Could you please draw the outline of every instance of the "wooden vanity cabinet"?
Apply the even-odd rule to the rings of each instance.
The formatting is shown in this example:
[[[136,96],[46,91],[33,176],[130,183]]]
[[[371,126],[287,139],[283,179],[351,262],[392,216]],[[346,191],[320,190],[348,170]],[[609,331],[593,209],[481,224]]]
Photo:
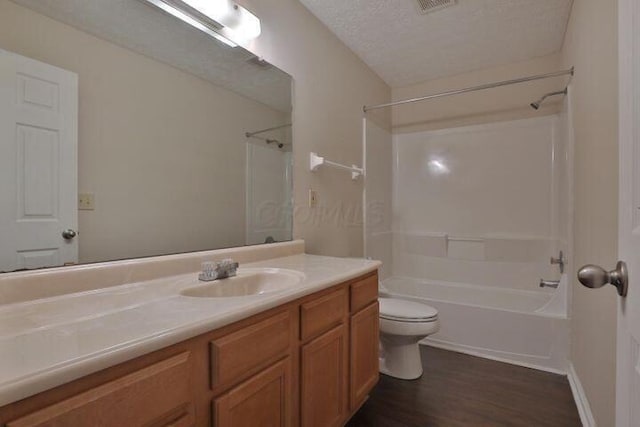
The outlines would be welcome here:
[[[378,278],[376,274],[367,276],[353,283],[350,288],[351,295],[350,342],[350,407],[354,412],[363,404],[371,390],[379,380],[379,314],[378,291]]]
[[[348,415],[349,365],[349,289],[344,286],[330,293],[301,304],[301,365],[300,369],[301,403],[301,426],[306,427],[330,427],[342,425]]]
[[[377,273],[374,272],[261,313],[219,329],[140,357],[0,408],[0,427],[90,426],[209,427],[328,427],[344,425],[363,403],[378,379],[378,324]]]
[[[350,405],[351,409],[357,409],[363,404],[370,391],[378,381],[379,377],[379,318],[378,303],[376,302],[371,304],[366,308],[352,316],[351,321],[351,336]]]

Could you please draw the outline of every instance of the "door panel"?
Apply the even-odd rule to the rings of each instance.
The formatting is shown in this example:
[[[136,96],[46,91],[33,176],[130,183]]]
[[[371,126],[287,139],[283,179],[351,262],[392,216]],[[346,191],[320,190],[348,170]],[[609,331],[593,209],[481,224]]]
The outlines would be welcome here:
[[[291,395],[291,366],[290,359],[286,358],[251,378],[215,400],[213,406],[215,427],[285,427],[290,425]]]
[[[378,302],[376,302],[352,316],[351,323],[351,380],[350,409],[354,410],[363,403],[371,389],[375,386],[379,377],[379,317]]]
[[[19,124],[17,130],[18,159],[17,164],[18,186],[18,202],[19,220],[36,219],[47,219],[54,220],[59,217],[57,206],[59,185],[58,180],[58,162],[57,155],[59,151],[59,133],[55,131]]]
[[[66,241],[61,234],[64,229],[77,229],[77,117],[78,87],[77,76],[73,73],[8,52],[0,50],[0,196],[3,201],[3,208],[0,212],[0,233],[3,237],[3,243],[0,249],[0,271],[10,271],[27,268],[38,268],[78,262],[78,239]]]
[[[302,347],[301,383],[302,427],[329,427],[342,425],[346,416],[348,401],[348,339],[345,325],[340,325]]]

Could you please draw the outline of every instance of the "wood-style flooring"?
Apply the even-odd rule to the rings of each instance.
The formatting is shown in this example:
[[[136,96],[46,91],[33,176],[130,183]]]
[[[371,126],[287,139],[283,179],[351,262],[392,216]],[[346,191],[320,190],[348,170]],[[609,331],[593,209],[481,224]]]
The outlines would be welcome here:
[[[547,427],[581,426],[579,417],[567,378],[563,376],[439,349],[421,345],[424,374],[419,380],[404,381],[381,375],[380,381],[365,404],[346,427],[456,427],[461,426],[500,427],[504,426],[525,427]]]

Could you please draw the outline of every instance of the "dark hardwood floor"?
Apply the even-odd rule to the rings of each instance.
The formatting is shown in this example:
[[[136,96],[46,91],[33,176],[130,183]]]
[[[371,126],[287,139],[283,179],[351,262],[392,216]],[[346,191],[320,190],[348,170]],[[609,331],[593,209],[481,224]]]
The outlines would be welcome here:
[[[412,381],[402,381],[383,375],[368,401],[347,425],[347,427],[417,427],[500,426],[547,427],[581,426],[579,417],[567,379],[563,376],[425,346],[421,346],[424,374],[420,379]]]

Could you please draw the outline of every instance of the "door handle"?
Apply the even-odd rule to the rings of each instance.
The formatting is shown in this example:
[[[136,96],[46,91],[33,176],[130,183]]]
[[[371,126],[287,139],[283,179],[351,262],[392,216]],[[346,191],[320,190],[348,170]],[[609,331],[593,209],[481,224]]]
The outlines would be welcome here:
[[[75,230],[71,229],[67,229],[62,232],[62,236],[65,240],[69,240],[68,241],[73,239],[77,236],[77,232]]]
[[[590,264],[582,267],[578,272],[578,279],[585,287],[592,288],[599,288],[608,283],[616,287],[619,295],[626,298],[628,287],[628,272],[626,264],[624,261],[618,261],[615,269],[608,272],[600,266]]]

